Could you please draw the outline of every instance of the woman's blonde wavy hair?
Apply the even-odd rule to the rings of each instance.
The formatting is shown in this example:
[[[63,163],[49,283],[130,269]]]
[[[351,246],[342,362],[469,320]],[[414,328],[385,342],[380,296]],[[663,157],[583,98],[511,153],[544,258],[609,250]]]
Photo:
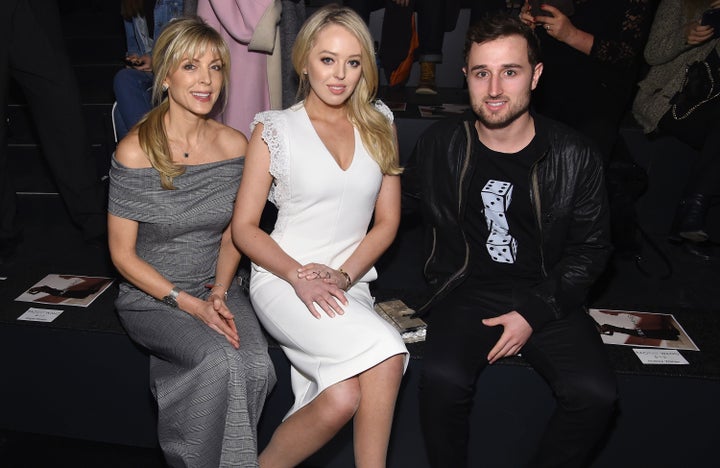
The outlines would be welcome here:
[[[154,76],[152,95],[153,109],[144,116],[136,125],[141,148],[147,154],[151,164],[160,174],[162,188],[170,190],[174,190],[173,179],[186,171],[184,166],[173,163],[163,118],[170,108],[166,91],[162,88],[165,78],[176,70],[184,59],[200,57],[208,51],[215,53],[221,59],[223,81],[221,85],[221,100],[223,109],[227,101],[226,84],[229,80],[230,56],[228,46],[216,30],[209,26],[200,17],[185,17],[172,20],[161,33],[153,47],[152,64]]]
[[[399,175],[403,169],[399,166],[397,145],[393,127],[385,116],[375,108],[374,103],[378,89],[378,70],[375,62],[373,40],[365,22],[352,9],[332,4],[320,9],[308,18],[297,35],[292,52],[292,60],[294,68],[299,77],[298,100],[306,99],[310,91],[310,84],[307,76],[302,73],[307,64],[309,55],[318,34],[326,26],[335,24],[343,27],[353,34],[359,41],[362,49],[361,58],[361,77],[346,106],[349,119],[358,130],[364,145],[385,175]]]

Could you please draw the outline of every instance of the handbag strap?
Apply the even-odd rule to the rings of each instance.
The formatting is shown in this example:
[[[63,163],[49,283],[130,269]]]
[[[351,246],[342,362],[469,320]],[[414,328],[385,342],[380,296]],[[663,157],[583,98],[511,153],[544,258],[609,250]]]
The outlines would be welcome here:
[[[720,87],[716,87],[716,80],[715,75],[720,73],[720,67],[718,64],[718,55],[715,49],[713,49],[705,60],[700,62],[704,67],[711,85],[708,95],[704,100],[700,101],[688,109],[684,114],[679,116],[677,110],[677,103],[673,104],[671,108],[673,118],[676,120],[683,120],[690,116],[691,114],[701,106],[720,96]],[[688,80],[688,70],[691,66],[686,64],[685,75],[681,89],[686,87]],[[713,66],[717,67],[714,74],[713,72]]]

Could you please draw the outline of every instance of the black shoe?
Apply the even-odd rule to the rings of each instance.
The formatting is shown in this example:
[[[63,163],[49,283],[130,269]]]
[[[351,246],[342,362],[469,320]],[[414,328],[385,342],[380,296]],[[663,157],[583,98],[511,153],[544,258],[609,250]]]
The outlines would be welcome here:
[[[693,259],[703,262],[709,262],[714,260],[720,258],[717,246],[714,242],[708,240],[701,242],[696,242],[684,240],[681,245],[682,252]]]
[[[687,195],[680,203],[673,221],[673,226],[671,230],[671,240],[684,239],[696,243],[701,243],[707,241],[709,237],[705,229],[705,219],[710,206],[710,197],[699,193]]]

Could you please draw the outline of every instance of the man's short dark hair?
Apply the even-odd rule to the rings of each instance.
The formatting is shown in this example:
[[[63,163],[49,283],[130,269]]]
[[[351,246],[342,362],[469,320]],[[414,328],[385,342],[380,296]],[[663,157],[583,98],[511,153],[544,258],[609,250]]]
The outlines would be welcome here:
[[[465,61],[467,65],[469,53],[473,43],[481,44],[490,41],[509,36],[517,35],[522,37],[526,40],[528,48],[528,59],[531,66],[534,67],[540,62],[540,47],[539,42],[533,30],[527,25],[518,19],[507,14],[502,13],[485,17],[471,25],[466,34],[464,51]]]

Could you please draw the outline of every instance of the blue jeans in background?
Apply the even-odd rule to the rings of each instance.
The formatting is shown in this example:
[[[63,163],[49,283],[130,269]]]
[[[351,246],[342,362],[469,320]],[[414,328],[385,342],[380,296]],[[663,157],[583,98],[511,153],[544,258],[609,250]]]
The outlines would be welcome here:
[[[115,76],[113,86],[117,104],[115,116],[117,141],[120,141],[128,132],[152,107],[151,96],[153,81],[153,73],[129,68],[120,70]]]

